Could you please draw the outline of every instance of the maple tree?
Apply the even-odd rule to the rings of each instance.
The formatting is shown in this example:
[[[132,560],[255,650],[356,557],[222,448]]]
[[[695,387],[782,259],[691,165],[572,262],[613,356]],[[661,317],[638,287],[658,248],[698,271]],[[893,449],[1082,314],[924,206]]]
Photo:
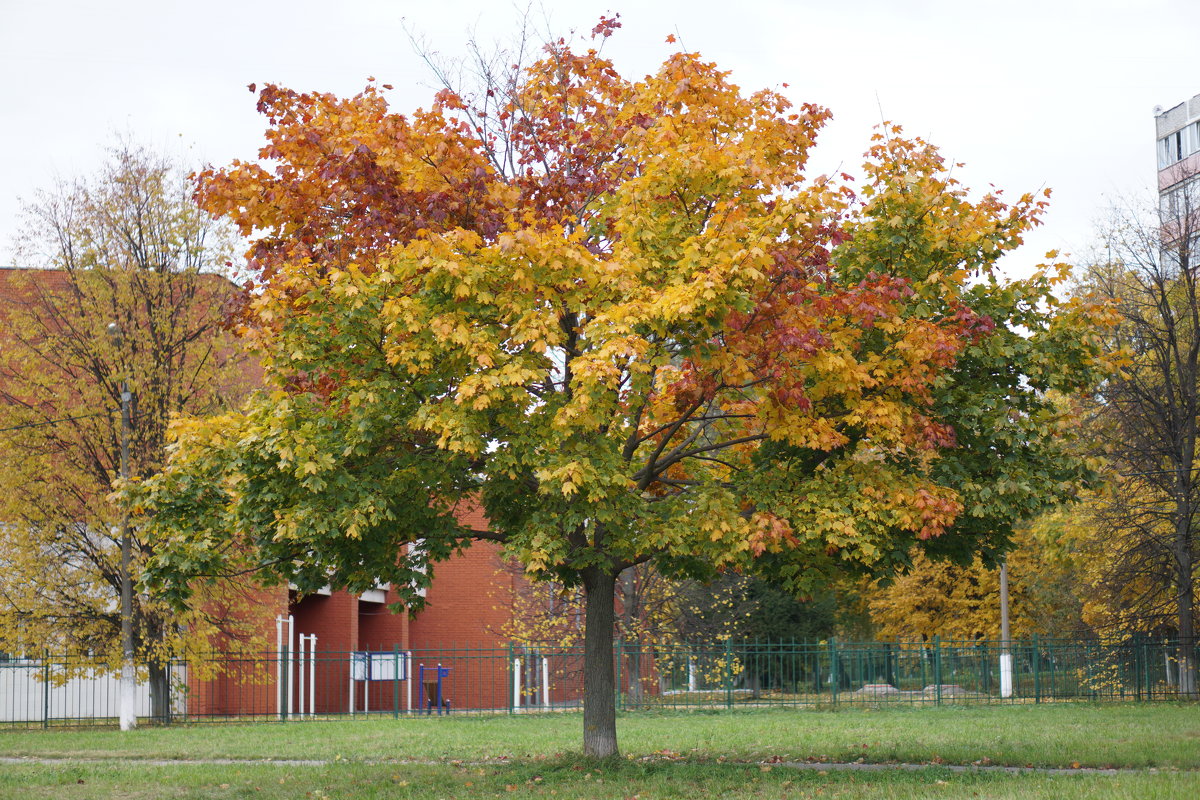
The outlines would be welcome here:
[[[664,576],[709,577],[719,568],[751,568],[770,552],[769,578],[800,592],[847,565],[875,568],[902,561],[914,545],[949,556],[1004,550],[1013,520],[1068,492],[1084,471],[1056,435],[1059,422],[1042,393],[1085,385],[1097,375],[1096,309],[1054,298],[1059,267],[1007,282],[994,266],[1036,221],[1044,201],[1027,195],[1008,205],[995,194],[972,200],[931,146],[888,125],[875,136],[857,192],[847,178],[810,177],[805,162],[828,112],[767,90],[745,95],[722,70],[693,53],[675,52],[647,78],[627,81],[600,52],[557,40],[533,64],[490,81],[475,98],[445,89],[427,110],[395,114],[374,82],[351,99],[266,86],[257,97],[270,125],[260,162],[241,162],[201,175],[200,202],[256,236],[249,256],[263,277],[247,300],[238,325],[261,351],[272,390],[243,412],[177,424],[172,465],[139,489],[137,500],[167,544],[151,572],[182,601],[197,578],[264,565],[305,592],[330,584],[357,589],[388,579],[419,609],[428,565],[479,538],[498,541],[532,576],[582,588],[585,598],[584,752],[597,758],[617,753],[612,663],[616,581],[625,570],[647,563]],[[464,493],[479,498],[491,523],[487,531],[463,529],[452,510]],[[616,20],[601,20],[593,36],[612,34]]]
[[[72,655],[80,670],[120,664],[120,509],[109,497],[118,476],[121,429],[120,384],[126,380],[138,398],[129,451],[133,475],[147,475],[163,464],[168,418],[177,412],[208,413],[241,401],[246,392],[245,365],[220,327],[222,303],[233,295],[230,280],[214,273],[237,247],[232,233],[193,206],[187,174],[166,157],[124,141],[111,149],[107,162],[96,175],[62,183],[28,202],[17,252],[28,268],[0,270],[0,449],[0,649],[12,653]],[[225,620],[199,605],[183,616],[151,591],[133,597],[133,629],[138,660],[148,668],[153,715],[166,718],[168,659],[191,643],[207,647],[206,633],[218,630]],[[154,544],[136,528],[132,533],[133,573],[152,553]],[[118,344],[106,331],[113,322],[124,334]]]

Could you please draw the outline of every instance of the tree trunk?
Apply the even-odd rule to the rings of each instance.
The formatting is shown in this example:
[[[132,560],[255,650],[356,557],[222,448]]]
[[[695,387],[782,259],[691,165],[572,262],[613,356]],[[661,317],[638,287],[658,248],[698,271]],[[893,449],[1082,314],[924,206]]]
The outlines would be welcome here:
[[[593,758],[609,758],[618,755],[616,728],[615,686],[613,663],[615,614],[614,609],[615,575],[595,567],[583,571],[583,584],[585,592],[584,714],[584,755]]]
[[[1190,699],[1196,699],[1199,695],[1197,683],[1196,642],[1194,619],[1195,591],[1192,573],[1193,567],[1190,555],[1190,548],[1180,548],[1184,550],[1177,608],[1178,629],[1179,691],[1181,695]]]
[[[170,675],[168,665],[154,661],[148,666],[148,674],[151,717],[160,724],[169,724],[171,720],[170,695]]]
[[[1192,502],[1191,467],[1186,475],[1179,471],[1176,483],[1174,534],[1170,552],[1174,560],[1177,628],[1178,636],[1178,690],[1181,696],[1193,699],[1197,697],[1196,643],[1194,618],[1195,592],[1192,518],[1194,506]],[[1184,464],[1194,465],[1194,438],[1189,436],[1184,451]]]
[[[1195,607],[1195,587],[1194,574],[1195,564],[1194,541],[1196,448],[1196,418],[1197,396],[1190,391],[1196,384],[1198,367],[1196,359],[1200,352],[1199,348],[1189,352],[1187,376],[1191,378],[1185,404],[1188,411],[1182,434],[1179,467],[1175,472],[1174,499],[1174,535],[1171,548],[1176,574],[1176,604],[1178,635],[1178,688],[1181,696],[1191,699],[1197,699],[1197,673],[1194,611]],[[1197,298],[1190,280],[1188,280],[1188,295],[1193,315],[1197,313]]]

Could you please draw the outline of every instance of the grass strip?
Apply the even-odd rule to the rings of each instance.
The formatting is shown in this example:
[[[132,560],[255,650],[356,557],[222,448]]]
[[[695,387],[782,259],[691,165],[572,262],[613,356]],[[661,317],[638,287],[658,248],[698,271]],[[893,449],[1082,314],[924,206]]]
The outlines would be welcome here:
[[[955,774],[943,767],[863,773],[787,769],[782,767],[684,762],[622,762],[600,765],[569,758],[491,766],[338,764],[316,767],[291,767],[260,765],[191,765],[167,767],[136,763],[106,764],[17,765],[0,771],[0,798],[75,800],[147,800],[151,798],[204,798],[208,800],[310,798],[317,800],[341,798],[405,800],[423,798],[514,798],[617,800],[659,800],[685,798],[824,798],[903,800],[964,797],[1003,800],[1057,800],[1064,797],[1104,800],[1165,800],[1193,795],[1197,788],[1197,776],[1178,773],[1056,776],[999,774]]]
[[[626,714],[617,723],[623,753],[634,759],[646,757],[742,761],[844,761],[970,764],[1059,767],[1200,769],[1200,715],[1194,705],[1063,705],[827,711],[770,710],[710,713],[675,712]],[[140,729],[125,734],[110,730],[11,731],[0,734],[0,755],[164,759],[302,759],[358,761],[534,761],[565,756],[579,749],[581,718],[577,715],[553,714],[488,718],[448,717],[183,726]]]

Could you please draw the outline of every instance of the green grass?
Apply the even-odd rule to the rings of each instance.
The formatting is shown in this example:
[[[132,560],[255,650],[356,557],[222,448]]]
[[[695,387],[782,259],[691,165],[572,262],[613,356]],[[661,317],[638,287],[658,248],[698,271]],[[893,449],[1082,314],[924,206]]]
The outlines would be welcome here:
[[[163,798],[286,800],[309,797],[313,800],[439,798],[538,798],[545,800],[572,798],[663,800],[670,798],[822,798],[912,800],[932,798],[989,798],[1009,800],[1059,800],[1065,798],[1172,800],[1194,796],[1200,784],[1195,776],[1187,773],[1067,776],[975,774],[958,776],[936,766],[922,771],[860,774],[810,772],[754,766],[707,763],[622,763],[594,769],[567,758],[538,763],[526,762],[504,766],[343,764],[318,767],[286,767],[258,765],[193,765],[165,767],[134,763],[117,764],[7,765],[0,770],[0,798],[75,800],[144,800]]]
[[[113,730],[34,730],[0,732],[0,755],[69,759],[61,762],[0,764],[0,798],[84,800],[163,798],[234,798],[279,799],[532,797],[553,800],[568,798],[847,798],[990,798],[1009,800],[1056,800],[1060,798],[1127,798],[1166,800],[1200,795],[1200,707],[1179,705],[1058,705],[1045,706],[905,708],[829,712],[774,710],[716,713],[625,714],[618,722],[624,759],[594,765],[577,757],[582,722],[579,715],[386,719],[141,728],[128,734]],[[1141,769],[1120,775],[954,773],[942,765],[975,763],[1061,767],[1085,766]],[[799,770],[765,760],[857,761],[931,764],[917,771],[851,772],[820,768]],[[155,759],[207,760],[308,759],[333,762],[316,765],[186,763],[154,764]]]
[[[617,722],[623,755],[638,757],[669,751],[694,759],[765,760],[777,757],[788,760],[823,759],[838,761],[898,762],[969,764],[980,760],[1005,765],[1200,768],[1200,707],[1178,704],[1087,705],[1083,703],[1009,707],[967,706],[826,712],[775,710],[712,713],[680,712],[627,714]],[[568,754],[580,750],[581,717],[574,714],[482,718],[444,717],[390,720],[270,723],[142,728],[124,735],[112,730],[7,731],[0,734],[0,755],[153,758],[309,759],[450,761],[523,760]]]

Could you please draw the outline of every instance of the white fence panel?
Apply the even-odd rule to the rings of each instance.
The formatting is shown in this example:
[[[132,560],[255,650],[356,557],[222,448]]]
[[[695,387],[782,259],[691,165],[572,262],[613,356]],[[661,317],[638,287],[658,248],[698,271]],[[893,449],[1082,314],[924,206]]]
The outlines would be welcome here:
[[[119,711],[119,676],[92,670],[62,682],[63,667],[51,664],[48,668],[34,659],[15,663],[0,664],[0,722],[41,722],[49,720],[80,719],[117,719]],[[182,688],[186,686],[186,669],[182,664],[170,667],[172,713],[179,714],[186,711],[186,698]],[[136,714],[140,717],[149,717],[151,713],[149,685],[142,681],[137,687]]]

